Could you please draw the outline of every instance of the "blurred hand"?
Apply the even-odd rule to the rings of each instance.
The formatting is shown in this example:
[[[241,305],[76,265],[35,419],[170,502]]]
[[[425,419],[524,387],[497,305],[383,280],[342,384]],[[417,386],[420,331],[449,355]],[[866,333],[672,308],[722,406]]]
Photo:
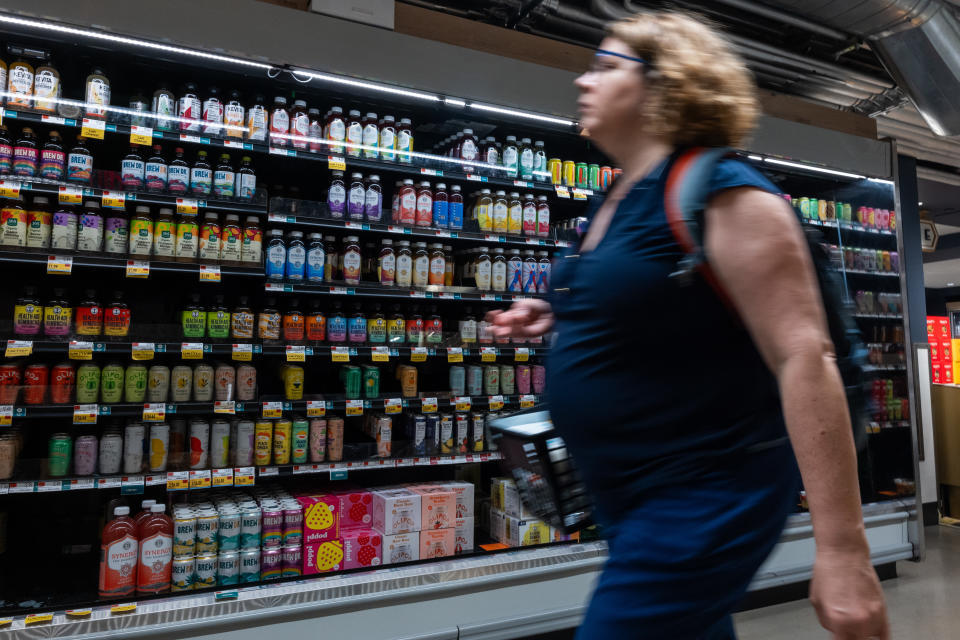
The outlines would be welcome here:
[[[528,338],[541,336],[550,330],[554,323],[554,317],[550,304],[544,300],[536,299],[526,299],[515,302],[508,310],[492,310],[486,314],[486,320],[492,324],[491,331],[495,337],[503,338],[508,337]]]
[[[817,550],[810,590],[810,597],[821,625],[832,633],[835,640],[866,640],[870,639],[889,640],[890,635],[884,596],[875,571],[870,562],[869,554],[863,551],[847,551]]]

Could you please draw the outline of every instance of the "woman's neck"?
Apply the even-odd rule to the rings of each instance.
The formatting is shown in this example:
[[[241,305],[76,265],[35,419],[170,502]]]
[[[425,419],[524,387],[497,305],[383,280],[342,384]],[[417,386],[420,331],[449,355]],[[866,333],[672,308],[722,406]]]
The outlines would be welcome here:
[[[625,138],[610,154],[617,162],[623,170],[624,182],[633,183],[643,179],[673,151],[673,146],[658,139],[652,139],[645,136],[641,139]]]

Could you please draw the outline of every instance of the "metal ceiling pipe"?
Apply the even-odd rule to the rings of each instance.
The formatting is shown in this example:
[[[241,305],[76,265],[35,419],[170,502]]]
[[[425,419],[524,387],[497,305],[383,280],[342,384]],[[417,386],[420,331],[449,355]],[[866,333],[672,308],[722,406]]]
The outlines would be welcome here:
[[[953,9],[940,0],[821,0],[815,3],[805,0],[766,0],[767,4],[819,19],[830,26],[862,35],[869,39],[872,47],[890,74],[915,105],[930,128],[939,135],[960,135],[960,105],[956,99],[960,94],[960,23]]]
[[[828,27],[820,23],[803,18],[799,16],[746,0],[712,0],[723,4],[747,12],[800,28],[810,32],[841,41],[849,40],[851,36],[846,32]],[[636,4],[633,0],[625,0],[625,5],[630,7]]]

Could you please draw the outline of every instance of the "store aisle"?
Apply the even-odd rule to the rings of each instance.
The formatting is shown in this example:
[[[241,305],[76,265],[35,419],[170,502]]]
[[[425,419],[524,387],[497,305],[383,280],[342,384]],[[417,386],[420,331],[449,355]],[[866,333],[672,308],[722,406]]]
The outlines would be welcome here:
[[[946,526],[935,526],[926,528],[927,556],[922,563],[898,562],[899,577],[883,582],[890,616],[892,638],[927,638],[934,639],[956,637],[957,612],[960,608],[960,590],[956,589],[957,577],[960,573],[960,529]],[[789,638],[793,640],[823,639],[828,636],[819,625],[807,599],[745,612],[735,616],[739,640],[768,640],[772,638]]]

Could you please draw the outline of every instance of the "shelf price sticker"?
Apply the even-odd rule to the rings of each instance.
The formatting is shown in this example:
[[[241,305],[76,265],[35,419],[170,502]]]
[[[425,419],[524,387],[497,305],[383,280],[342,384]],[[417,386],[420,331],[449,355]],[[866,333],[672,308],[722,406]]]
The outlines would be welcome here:
[[[73,416],[73,424],[96,424],[98,413],[99,413],[97,404],[80,404],[74,405]]]
[[[5,618],[0,618],[0,627],[11,625],[13,621],[13,617],[9,617]]]
[[[389,362],[390,353],[388,347],[381,346],[377,346],[372,348],[372,361],[377,362]]]
[[[362,400],[346,400],[346,416],[356,416],[363,415],[364,404]]]
[[[68,348],[68,358],[72,360],[91,360],[94,347],[93,342],[81,341],[70,341]]]
[[[424,397],[421,401],[421,413],[436,413],[438,405],[437,398],[435,397],[429,397],[431,398]]]
[[[194,359],[202,359],[204,350],[204,346],[203,343],[189,343],[185,342],[181,344],[181,359],[187,360]]]
[[[36,487],[35,491],[39,493],[48,492],[58,492],[62,490],[62,481],[39,481],[36,483]]]
[[[402,412],[402,398],[389,398],[384,400],[384,412],[387,414],[398,414]]]
[[[470,174],[466,174],[466,179],[469,181],[486,182],[488,181],[487,177],[474,174]]]
[[[137,603],[128,603],[124,604],[119,604],[111,606],[110,611],[111,614],[120,614],[129,613],[135,611],[137,607]]]
[[[274,467],[259,467],[257,472],[260,477],[275,477],[279,475],[279,471],[278,467],[272,466]]]
[[[140,475],[134,476],[123,476],[120,483],[121,489],[121,495],[138,495],[143,493],[145,484],[144,480],[144,476]]]
[[[253,352],[253,344],[232,344],[232,359],[236,361],[251,361]]]
[[[200,282],[221,282],[221,270],[219,265],[200,265],[199,274]]]
[[[428,352],[427,348],[423,347],[413,347],[411,350],[411,356],[410,358],[411,362],[425,362],[427,358]]]
[[[84,608],[82,609],[70,609],[65,611],[65,616],[74,618],[85,617],[92,615],[92,608]]]
[[[532,408],[535,403],[535,395],[521,395],[519,402],[521,408]]]
[[[127,260],[125,275],[128,278],[148,278],[150,273],[150,265],[149,261],[141,260]]]
[[[255,471],[254,467],[243,467],[233,469],[233,478],[234,486],[251,486],[255,484]]]
[[[441,176],[443,175],[441,170],[430,169],[426,168],[421,168],[420,171],[421,175],[434,176]]]
[[[211,483],[213,487],[233,486],[234,482],[234,470],[231,468],[225,468],[223,469],[214,469],[212,472]]]
[[[130,135],[130,143],[149,146],[153,144],[153,130],[151,127],[132,125]]]
[[[12,494],[27,493],[35,493],[35,483],[30,481],[25,482],[11,482],[8,486],[8,493]]]
[[[348,347],[331,347],[331,356],[332,362],[349,362],[350,355]]]
[[[345,171],[346,167],[345,158],[338,156],[328,156],[328,169],[331,170]]]
[[[515,358],[514,358],[516,362],[527,362],[529,359],[529,348],[515,348]]]
[[[50,622],[53,618],[53,613],[45,613],[43,614],[31,614],[26,616],[24,621],[25,625],[31,625]]]
[[[176,198],[176,209],[178,214],[185,215],[198,215],[199,201],[195,199],[181,198]]]
[[[283,407],[282,402],[276,401],[262,402],[262,417],[267,418],[277,418],[282,417],[282,413]]]
[[[14,408],[13,405],[0,405],[0,427],[12,425],[12,420],[14,412]]]
[[[154,343],[140,342],[134,342],[131,346],[131,358],[136,361],[153,360],[155,353],[155,347]]]
[[[189,488],[190,490],[210,488],[211,484],[211,474],[210,470],[191,470],[189,473]]]
[[[60,186],[59,189],[58,200],[60,204],[80,204],[82,200],[82,192],[81,188],[68,186]]]
[[[286,345],[286,362],[306,362],[306,348],[301,345]]]
[[[102,195],[102,206],[108,208],[124,209],[126,202],[126,193],[119,191],[104,191]]]
[[[496,361],[497,349],[493,347],[480,347],[481,359],[482,362],[492,362]]]
[[[166,415],[166,403],[143,403],[142,420],[145,422],[164,422]]]
[[[73,260],[73,256],[67,256],[49,255],[47,262],[47,273],[51,274],[70,275],[72,272]]]
[[[80,135],[85,138],[92,139],[99,139],[103,141],[106,122],[103,120],[92,118],[83,118]]]
[[[568,199],[570,198],[570,193],[566,186],[556,185],[555,187],[556,193],[559,198],[563,198]]]
[[[463,362],[463,349],[458,347],[454,348],[452,347],[447,349],[447,361],[451,363],[458,363]]]
[[[167,479],[166,483],[168,491],[172,491],[187,490],[189,487],[189,471],[174,471],[167,473]]]
[[[95,483],[93,478],[74,478],[63,482],[63,490],[86,490],[95,488]]]
[[[236,415],[236,401],[216,401],[214,404],[214,413],[221,414]]]
[[[32,355],[32,341],[12,340],[8,340],[5,352],[5,357],[9,358],[16,357],[24,357]]]
[[[471,410],[471,398],[468,396],[461,396],[459,397],[455,397],[454,400],[456,411],[461,412],[466,412]]]
[[[488,397],[488,408],[493,411],[501,410],[504,406],[504,397],[501,395],[493,395]]]
[[[573,198],[579,200],[586,200],[587,198],[588,192],[581,189],[575,188],[572,190]]]
[[[309,417],[323,417],[326,413],[326,405],[325,401],[307,400],[306,415]]]
[[[15,199],[19,197],[22,185],[19,181],[0,180],[0,197],[10,198]]]

